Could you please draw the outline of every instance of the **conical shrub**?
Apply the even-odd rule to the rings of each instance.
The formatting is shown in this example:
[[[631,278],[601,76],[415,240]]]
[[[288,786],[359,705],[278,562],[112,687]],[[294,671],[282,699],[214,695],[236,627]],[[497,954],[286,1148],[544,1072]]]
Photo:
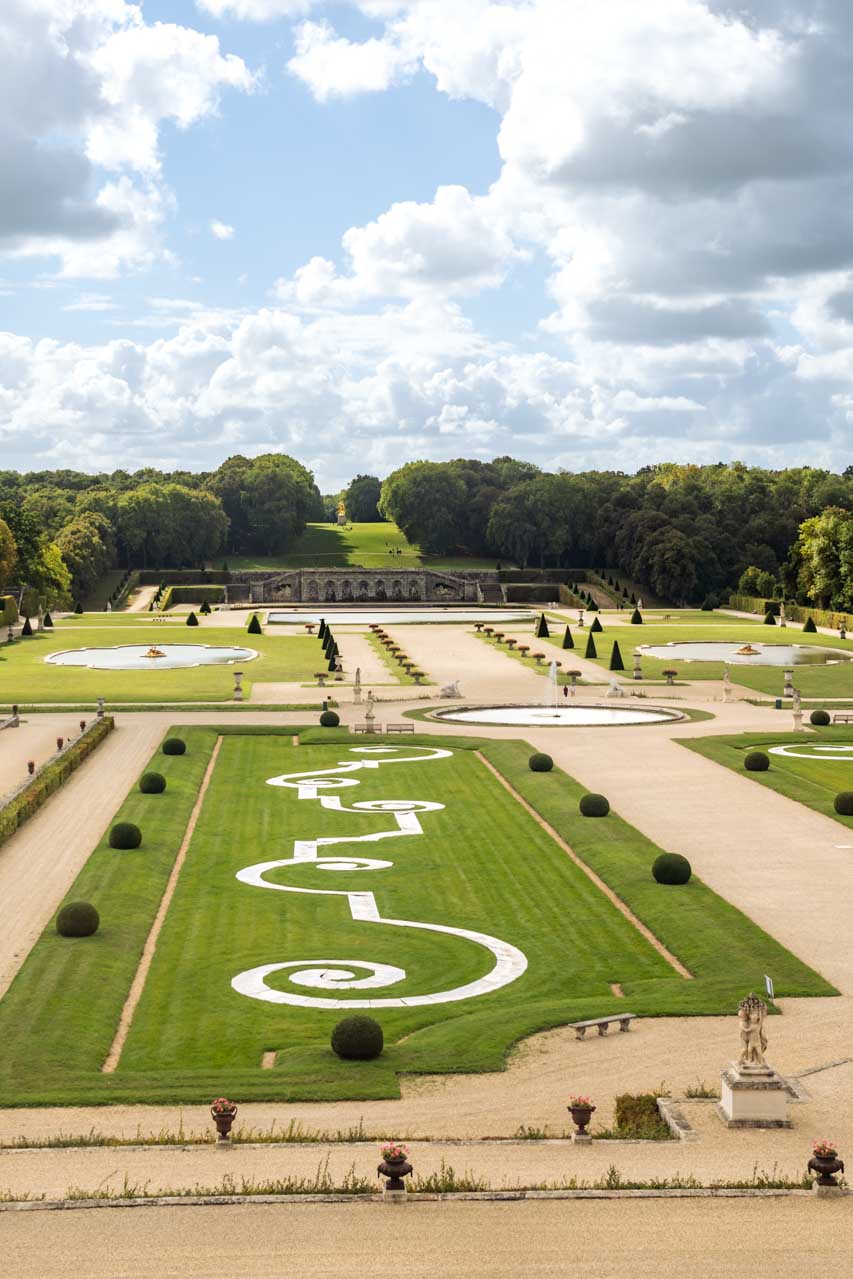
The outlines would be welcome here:
[[[536,631],[536,638],[545,638],[549,637],[550,633],[545,616],[543,611],[540,616]]]
[[[817,629],[813,618],[809,615],[803,627],[803,633],[816,633]]]
[[[593,621],[590,627],[590,632],[599,632],[603,631],[603,627],[597,615],[593,620]]]
[[[50,612],[46,612],[43,619],[43,627],[48,629],[53,628],[53,623],[52,618]]]
[[[29,616],[27,616],[22,627],[21,634],[23,636],[31,636],[33,633],[32,627]]]
[[[642,616],[638,608],[635,607],[632,613],[630,620],[630,624],[643,624]]]
[[[587,643],[584,656],[588,659],[593,659],[597,658],[597,652],[594,640],[593,634],[590,632],[587,639]]]
[[[247,633],[254,634],[263,634],[262,629],[257,614],[253,614],[247,628]]]
[[[573,637],[569,625],[566,625],[565,631],[562,643],[562,649],[573,649],[575,646]]]
[[[765,613],[764,620],[764,625],[776,626],[776,619],[773,613],[769,610]]]
[[[613,671],[621,671],[625,669],[618,641],[614,641],[611,652],[609,669]]]
[[[327,629],[326,620],[321,617],[318,630],[318,638],[324,642]]]
[[[78,601],[75,606],[74,611],[75,614],[78,615],[82,614],[84,610],[83,609],[82,604]]]
[[[198,619],[195,613],[191,611],[188,616],[186,620],[186,625],[188,626],[197,627],[199,624]]]

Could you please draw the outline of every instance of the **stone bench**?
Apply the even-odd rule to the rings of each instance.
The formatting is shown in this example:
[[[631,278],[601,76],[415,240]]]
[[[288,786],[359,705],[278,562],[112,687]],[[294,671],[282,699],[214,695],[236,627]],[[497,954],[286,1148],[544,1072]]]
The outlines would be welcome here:
[[[832,714],[832,724],[853,723],[853,711],[837,712]]]
[[[415,733],[415,725],[412,721],[407,723],[390,723],[386,725],[386,733]]]
[[[577,1040],[583,1040],[587,1030],[593,1026],[597,1028],[599,1036],[606,1035],[611,1024],[618,1021],[620,1025],[620,1032],[627,1032],[630,1028],[630,1023],[637,1015],[632,1013],[624,1013],[576,1022],[568,1024],[576,1031]]]

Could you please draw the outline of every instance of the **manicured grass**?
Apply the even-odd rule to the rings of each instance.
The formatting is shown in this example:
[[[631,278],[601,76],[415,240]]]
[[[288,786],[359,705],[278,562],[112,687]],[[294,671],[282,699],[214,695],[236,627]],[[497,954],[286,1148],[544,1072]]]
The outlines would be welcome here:
[[[151,761],[170,783],[160,797],[132,792],[118,816],[142,826],[143,848],[120,854],[100,843],[66,898],[92,900],[101,912],[102,928],[94,938],[68,942],[48,927],[0,1005],[0,1082],[6,1104],[203,1100],[222,1091],[243,1100],[396,1096],[398,1073],[500,1070],[513,1041],[538,1029],[625,1008],[641,1014],[726,1013],[771,970],[780,996],[832,994],[833,988],[698,880],[678,890],[654,884],[648,869],[660,850],[614,814],[604,820],[583,819],[576,809],[583,788],[560,772],[534,774],[526,767],[531,748],[522,742],[428,737],[377,739],[368,746],[390,746],[403,762],[355,774],[361,785],[343,791],[343,812],[265,783],[270,776],[295,771],[311,774],[364,755],[341,730],[307,729],[294,748],[290,729],[229,727],[180,729],[189,746],[188,755]],[[236,974],[260,964],[341,960],[389,963],[406,969],[406,979],[372,997],[438,992],[482,976],[493,967],[490,953],[464,938],[353,920],[345,896],[279,893],[240,883],[236,871],[254,863],[292,856],[293,840],[394,830],[388,815],[350,808],[356,803],[392,797],[437,801],[446,808],[419,816],[423,832],[368,845],[367,854],[394,863],[384,870],[340,873],[293,865],[268,872],[271,882],[343,892],[373,892],[383,917],[481,930],[521,948],[530,963],[526,973],[500,990],[458,1003],[375,1010],[385,1029],[387,1051],[374,1063],[342,1063],[327,1047],[331,1028],[344,1012],[270,1004],[239,995],[229,984]],[[100,1074],[148,931],[218,732],[224,736],[217,764],[117,1073]],[[477,747],[693,972],[693,981],[680,976],[475,757]],[[279,972],[267,978],[272,987],[314,995]],[[424,760],[421,745],[451,749],[450,758]],[[276,1069],[260,1070],[261,1055],[277,1050]],[[618,1000],[609,989],[620,982],[627,998]],[[340,852],[364,855],[350,844]]]
[[[417,546],[410,543],[398,527],[391,523],[354,523],[344,527],[316,523],[308,524],[304,533],[287,553],[279,556],[231,557],[227,560],[230,571],[265,569],[315,567],[348,567],[416,569],[427,568],[446,571],[497,567],[495,560],[472,557],[445,557],[422,554]]]
[[[372,649],[385,667],[393,682],[406,685],[414,685],[415,681],[413,677],[407,674],[404,669],[380,642],[372,632],[368,632],[365,638]]]
[[[75,704],[102,696],[111,703],[183,703],[228,700],[233,696],[233,665],[191,667],[177,670],[111,671],[55,666],[44,661],[48,654],[69,649],[134,644],[193,643],[249,647],[259,652],[259,657],[244,664],[244,690],[247,697],[254,682],[304,682],[311,679],[322,656],[316,638],[276,634],[248,635],[244,629],[201,626],[192,629],[181,622],[152,622],[143,615],[112,615],[94,614],[58,620],[54,628],[0,647],[0,701],[23,703],[51,702]]]
[[[853,652],[853,642],[819,634],[803,634],[800,629],[764,626],[760,620],[734,618],[720,614],[695,612],[677,615],[673,613],[671,622],[648,622],[635,626],[610,624],[606,613],[600,615],[603,631],[595,634],[598,664],[608,671],[613,641],[618,640],[628,679],[632,670],[634,648],[643,645],[659,645],[671,642],[724,641],[748,641],[754,644],[801,644]],[[795,666],[795,683],[804,697],[853,697],[853,661],[835,665]],[[724,662],[685,661],[676,657],[660,659],[642,655],[643,680],[661,681],[663,669],[677,669],[681,681],[721,680],[725,670]],[[729,666],[732,682],[770,696],[781,695],[784,681],[782,667],[745,666],[733,663]],[[573,628],[577,654],[583,656],[588,629],[577,631]]]
[[[746,734],[682,740],[680,744],[739,773],[743,776],[803,804],[853,831],[853,818],[837,814],[834,809],[835,796],[842,791],[853,791],[853,731],[848,727],[833,727],[816,728],[810,735],[783,732],[773,733],[768,730]],[[748,751],[759,750],[767,753],[774,746],[785,746],[807,753],[814,752],[813,757],[771,754],[769,770],[760,773],[745,770],[743,760]],[[820,749],[834,745],[847,748],[841,758],[832,758],[832,752]]]

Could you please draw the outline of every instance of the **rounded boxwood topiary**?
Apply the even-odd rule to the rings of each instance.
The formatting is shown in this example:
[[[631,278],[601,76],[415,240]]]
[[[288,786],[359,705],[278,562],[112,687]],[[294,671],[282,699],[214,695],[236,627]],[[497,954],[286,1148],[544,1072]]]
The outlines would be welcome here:
[[[325,710],[320,717],[319,722],[322,727],[329,728],[339,727],[340,722],[340,717],[334,710]]]
[[[175,756],[186,754],[186,743],[181,739],[173,737],[164,741],[162,748],[162,753]]]
[[[142,842],[142,835],[138,826],[129,822],[120,822],[111,828],[109,836],[109,846],[114,849],[126,850],[138,848]]]
[[[828,726],[831,721],[830,715],[826,710],[816,709],[811,712],[810,717],[810,723],[814,726]]]
[[[334,1027],[331,1038],[331,1046],[336,1055],[345,1060],[373,1060],[381,1054],[384,1046],[384,1036],[381,1026],[372,1018],[365,1016],[352,1016],[342,1020]]]
[[[166,790],[166,780],[164,776],[156,772],[150,772],[145,774],[140,778],[139,788],[142,793],[149,794],[159,794]]]
[[[580,800],[579,807],[581,814],[587,817],[603,817],[607,816],[610,810],[609,802],[605,796],[594,793],[587,793]]]
[[[769,756],[761,751],[753,751],[746,755],[744,759],[744,767],[749,771],[768,771],[770,764]]]
[[[553,768],[553,760],[547,753],[535,753],[529,757],[529,770],[539,772],[550,772]]]
[[[96,908],[88,902],[71,902],[63,906],[58,913],[56,921],[56,930],[62,937],[84,937],[93,935],[99,927],[99,914]]]
[[[834,809],[838,814],[848,816],[853,816],[853,792],[841,792],[835,796],[834,805]]]
[[[672,853],[664,853],[657,857],[652,866],[652,873],[655,880],[660,884],[679,885],[687,883],[691,877],[692,869],[688,860],[680,854]]]

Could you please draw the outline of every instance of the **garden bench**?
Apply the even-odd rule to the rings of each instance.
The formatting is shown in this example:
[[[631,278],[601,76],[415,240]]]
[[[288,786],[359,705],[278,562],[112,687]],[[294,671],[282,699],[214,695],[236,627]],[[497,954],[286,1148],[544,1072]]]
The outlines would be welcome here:
[[[408,723],[390,723],[386,725],[385,733],[414,733],[415,729],[415,725],[412,721]]]
[[[354,724],[350,726],[352,733],[375,733],[381,731],[381,727],[373,722],[366,722],[368,723]]]
[[[615,1022],[620,1022],[620,1032],[627,1032],[630,1028],[630,1023],[637,1015],[632,1013],[623,1013],[568,1024],[576,1031],[576,1037],[579,1041],[584,1039],[587,1029],[594,1026],[597,1028],[599,1036],[603,1036],[607,1034],[610,1025]]]
[[[842,712],[835,712],[832,716],[832,724],[853,723],[853,711],[846,711]]]

